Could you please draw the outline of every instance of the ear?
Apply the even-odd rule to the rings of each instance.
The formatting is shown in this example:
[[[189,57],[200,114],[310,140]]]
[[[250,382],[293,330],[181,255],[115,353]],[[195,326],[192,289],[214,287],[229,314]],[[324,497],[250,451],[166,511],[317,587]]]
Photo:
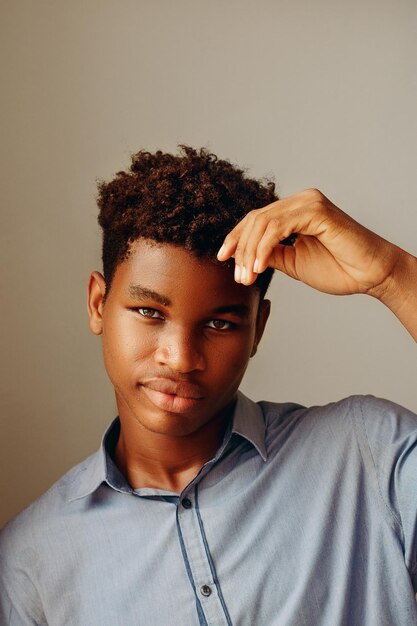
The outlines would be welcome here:
[[[252,350],[250,357],[252,357],[256,354],[258,345],[261,339],[268,319],[270,314],[271,306],[271,301],[264,299],[260,302],[257,315],[256,326],[256,330],[254,342]]]
[[[92,332],[97,335],[102,334],[102,330],[103,321],[102,317],[104,304],[105,287],[106,287],[104,278],[100,272],[93,271],[90,276],[88,286],[87,308],[89,317],[89,325]]]

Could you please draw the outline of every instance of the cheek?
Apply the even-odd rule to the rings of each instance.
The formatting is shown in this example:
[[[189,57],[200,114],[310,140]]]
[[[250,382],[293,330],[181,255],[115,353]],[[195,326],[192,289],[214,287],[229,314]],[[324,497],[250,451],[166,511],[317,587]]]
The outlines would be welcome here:
[[[212,362],[214,367],[220,378],[226,378],[235,379],[240,377],[245,370],[247,366],[252,350],[254,338],[254,332],[251,332],[244,336],[237,336],[234,340],[229,342],[216,351]]]
[[[116,377],[120,373],[126,373],[131,370],[139,363],[148,358],[153,352],[155,339],[152,332],[141,332],[140,324],[135,320],[130,318],[121,317],[106,325],[103,332],[103,355],[106,369],[110,377]]]

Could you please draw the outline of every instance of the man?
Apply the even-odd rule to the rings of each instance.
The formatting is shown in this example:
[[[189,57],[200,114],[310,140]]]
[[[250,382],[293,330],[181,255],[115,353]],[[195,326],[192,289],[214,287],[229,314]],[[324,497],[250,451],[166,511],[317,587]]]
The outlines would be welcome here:
[[[108,626],[154,625],[379,626],[417,624],[417,482],[417,416],[393,403],[371,397],[353,397],[322,407],[305,408],[295,404],[254,403],[237,391],[249,360],[255,353],[269,315],[270,303],[264,297],[274,268],[323,291],[336,294],[366,293],[386,303],[417,341],[417,259],[362,227],[314,189],[278,201],[272,184],[247,178],[243,171],[205,151],[182,146],[179,155],[141,152],[133,156],[130,169],[99,185],[99,222],[103,229],[103,271],[91,273],[88,294],[90,329],[102,339],[105,366],[114,388],[119,415],[106,430],[100,449],[70,471],[5,527],[0,536],[1,578],[1,624]]]

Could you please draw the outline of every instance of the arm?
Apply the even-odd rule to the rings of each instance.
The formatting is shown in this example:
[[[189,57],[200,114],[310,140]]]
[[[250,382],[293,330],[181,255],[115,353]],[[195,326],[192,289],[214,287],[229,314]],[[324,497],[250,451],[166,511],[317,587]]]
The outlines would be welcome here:
[[[227,236],[218,254],[219,260],[224,261],[231,257],[235,258],[235,280],[249,286],[256,280],[256,276],[268,267],[272,267],[323,292],[338,295],[360,293],[367,294],[378,299],[391,309],[417,342],[417,258],[372,232],[358,223],[336,206],[318,190],[310,189],[250,212]],[[296,233],[295,245],[279,245],[281,241]]]
[[[31,573],[31,569],[25,561],[24,555],[30,555],[28,561],[32,558],[38,567],[38,561],[31,546],[26,544],[19,532],[21,518],[17,521],[8,523],[0,532],[0,626],[45,626],[47,622],[41,604],[40,597]],[[16,534],[13,529],[17,530]]]
[[[387,306],[396,316],[417,342],[417,258],[402,250],[398,262],[391,274],[385,285],[382,285],[371,294]]]
[[[32,591],[32,583],[24,579],[20,588],[13,588],[10,580],[3,580],[2,576],[0,579],[0,624],[11,626],[39,626],[46,623],[39,610],[34,607],[31,593]],[[35,618],[35,614],[39,617],[39,621]],[[2,574],[6,575],[3,568]]]

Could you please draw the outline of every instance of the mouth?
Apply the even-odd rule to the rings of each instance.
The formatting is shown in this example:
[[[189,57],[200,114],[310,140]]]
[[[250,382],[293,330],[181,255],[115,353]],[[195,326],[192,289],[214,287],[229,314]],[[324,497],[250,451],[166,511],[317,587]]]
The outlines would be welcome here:
[[[141,384],[141,387],[148,398],[156,407],[165,411],[175,413],[185,413],[198,407],[204,397],[198,387],[189,383],[181,382],[177,383],[166,379],[154,379]]]

